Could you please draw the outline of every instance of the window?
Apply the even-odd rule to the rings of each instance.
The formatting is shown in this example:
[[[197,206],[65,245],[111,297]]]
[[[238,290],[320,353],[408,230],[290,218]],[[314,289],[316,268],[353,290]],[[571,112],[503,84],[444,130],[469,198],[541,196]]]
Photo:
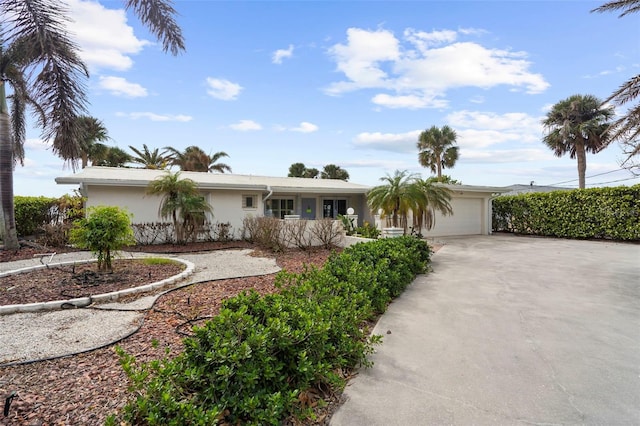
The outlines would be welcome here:
[[[347,199],[335,199],[337,200],[329,199],[325,199],[323,202],[323,218],[337,218],[338,215],[345,215],[347,208]]]
[[[255,209],[257,208],[256,197],[255,195],[242,195],[242,208],[245,209]]]
[[[287,215],[294,214],[294,199],[282,199],[274,198],[266,201],[265,204],[265,216],[276,217],[274,218],[284,219],[284,216]]]

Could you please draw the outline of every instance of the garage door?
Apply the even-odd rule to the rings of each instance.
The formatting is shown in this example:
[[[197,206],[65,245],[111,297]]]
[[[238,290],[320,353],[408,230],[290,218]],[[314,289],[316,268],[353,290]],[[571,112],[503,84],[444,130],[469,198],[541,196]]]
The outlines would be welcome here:
[[[482,234],[483,208],[483,200],[470,198],[453,198],[450,203],[453,209],[454,214],[451,216],[443,216],[438,213],[437,215],[435,227],[424,235],[428,236],[444,236],[467,235],[478,235]]]

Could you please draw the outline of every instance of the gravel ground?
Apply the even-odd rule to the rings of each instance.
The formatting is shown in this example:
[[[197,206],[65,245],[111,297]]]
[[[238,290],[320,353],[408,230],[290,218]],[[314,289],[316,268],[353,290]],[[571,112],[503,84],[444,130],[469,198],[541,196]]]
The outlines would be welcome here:
[[[52,358],[78,353],[113,343],[135,332],[141,325],[145,310],[150,309],[159,294],[121,303],[111,303],[103,305],[94,305],[90,308],[33,313],[22,313],[0,316],[0,361],[0,365],[17,362],[21,362]],[[171,256],[187,260],[197,265],[194,274],[172,288],[179,287],[198,282],[272,274],[280,270],[273,258],[251,256],[253,250],[243,249]],[[2,263],[0,267],[4,271],[40,264],[39,258],[21,261]],[[84,252],[62,254],[57,262],[91,259],[90,253]],[[134,253],[137,257],[144,254]]]

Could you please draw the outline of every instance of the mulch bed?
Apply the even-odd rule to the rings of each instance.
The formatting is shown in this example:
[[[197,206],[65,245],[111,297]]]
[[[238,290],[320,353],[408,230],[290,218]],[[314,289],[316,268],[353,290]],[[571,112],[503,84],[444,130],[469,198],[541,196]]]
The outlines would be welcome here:
[[[184,264],[176,262],[164,264],[151,265],[139,260],[130,260],[121,259],[112,261],[112,271],[98,271],[96,263],[81,263],[73,265],[59,265],[24,273],[0,277],[0,305],[20,304],[71,299],[112,292],[153,283],[178,274],[185,269]]]
[[[0,416],[0,425],[94,425],[103,424],[106,417],[122,408],[130,396],[127,390],[128,382],[112,346],[87,353],[54,360],[6,367],[0,367],[0,403],[14,391],[18,395],[11,405],[7,417]],[[118,343],[126,352],[133,355],[142,362],[176,355],[182,351],[182,338],[190,333],[191,326],[199,324],[217,313],[223,300],[234,296],[245,290],[252,289],[263,295],[277,291],[274,285],[275,274],[265,276],[213,281],[189,286],[171,292],[160,297],[153,308],[146,315],[144,323],[138,332]],[[305,252],[293,250],[283,254],[276,254],[257,251],[258,255],[274,257],[279,266],[291,272],[300,272],[308,265],[322,266],[331,252],[319,249]],[[182,246],[171,246],[144,247],[139,251],[165,253],[179,253],[227,248],[253,248],[248,243],[235,242],[225,246],[226,243],[206,243]],[[338,407],[339,397],[334,395],[329,398],[330,404],[318,412],[318,421],[314,424],[327,424],[331,413]],[[31,258],[33,253],[26,250],[23,258]],[[22,253],[15,253],[11,260],[17,260]],[[3,335],[10,335],[9,331],[4,330]]]

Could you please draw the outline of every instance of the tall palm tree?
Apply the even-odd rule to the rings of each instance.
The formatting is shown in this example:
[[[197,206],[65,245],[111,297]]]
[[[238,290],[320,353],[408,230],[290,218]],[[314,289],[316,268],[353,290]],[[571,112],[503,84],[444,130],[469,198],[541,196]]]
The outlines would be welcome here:
[[[23,147],[26,134],[25,115],[27,106],[32,106],[39,115],[37,123],[43,130],[43,140],[53,140],[53,151],[65,158],[78,158],[80,151],[77,145],[64,143],[57,135],[66,134],[74,138],[78,130],[75,118],[85,110],[85,96],[81,78],[88,76],[86,68],[77,54],[77,47],[66,35],[63,16],[65,12],[56,1],[48,0],[18,1],[0,0],[0,9],[3,13],[0,29],[0,202],[3,212],[3,240],[5,249],[19,249],[15,225],[15,218],[13,196],[13,171],[16,159],[22,163],[24,152]],[[10,111],[7,102],[7,84],[13,91]]]
[[[604,107],[597,97],[590,95],[573,95],[568,98],[556,103],[548,113],[543,123],[548,133],[543,137],[543,141],[559,158],[568,152],[571,159],[577,159],[577,164],[579,180],[579,188],[585,188],[586,158],[586,152],[598,153],[609,145],[611,141],[609,120],[614,116],[613,107]]]
[[[330,165],[325,165],[321,174],[321,179],[335,179],[347,181],[349,180],[349,175],[347,171],[338,166],[333,164],[328,164]]]
[[[79,142],[81,150],[81,168],[87,167],[89,161],[96,163],[103,159],[108,152],[108,146],[99,143],[110,140],[107,129],[101,121],[96,118],[88,116],[81,116],[77,118],[80,130]]]
[[[164,148],[168,154],[170,164],[178,167],[183,171],[210,172],[218,172],[223,173],[226,171],[231,172],[231,167],[223,163],[218,163],[218,159],[229,156],[226,152],[218,152],[212,155],[207,155],[202,149],[197,146],[189,146],[182,152],[170,146]]]
[[[76,141],[66,141],[79,147],[81,168],[86,168],[89,164],[89,160],[93,164],[100,162],[108,152],[109,147],[101,143],[110,139],[107,129],[99,119],[89,116],[83,115],[75,118],[77,128]],[[69,138],[69,135],[59,134],[55,136],[58,140],[53,142],[61,146],[66,142],[60,139]]]
[[[13,196],[13,169],[15,160],[22,162],[24,154],[23,146],[26,135],[25,114],[28,104],[38,113],[37,125],[43,130],[42,139],[53,141],[53,152],[74,166],[82,154],[77,143],[78,127],[76,118],[86,111],[86,101],[84,80],[88,75],[87,69],[79,57],[77,47],[69,37],[65,25],[70,13],[64,0],[0,0],[2,15],[0,19],[0,201],[4,249],[19,249],[15,225],[15,218]],[[169,0],[127,0],[125,7],[133,11],[147,28],[162,42],[164,51],[169,51],[175,55],[184,50],[184,42],[181,31],[174,18],[176,13]],[[7,84],[13,91],[10,110],[7,103]]]
[[[424,167],[427,167],[440,178],[442,174],[442,168],[452,168],[455,164],[459,157],[459,148],[455,145],[457,136],[455,131],[446,125],[440,129],[436,125],[422,132],[417,143],[417,147],[419,151],[418,156],[419,163]]]
[[[198,212],[210,211],[211,207],[195,199],[205,200],[199,194],[196,183],[192,180],[187,178],[183,179],[180,178],[180,172],[173,173],[167,172],[165,175],[150,182],[147,188],[147,194],[154,195],[161,195],[162,199],[159,208],[159,215],[163,218],[171,218],[175,229],[177,242],[181,243],[185,241],[185,228],[183,224],[187,223],[193,218],[197,217]],[[182,218],[182,223],[177,219]]]
[[[143,168],[150,169],[166,169],[168,165],[168,159],[165,155],[165,152],[160,153],[158,148],[156,148],[152,151],[150,151],[146,144],[143,144],[143,150],[141,151],[134,147],[130,145],[128,146],[136,155],[131,157],[131,161],[143,165]]]
[[[640,103],[629,107],[625,115],[614,121],[612,127],[611,138],[620,140],[627,155],[627,159],[622,163],[633,167],[632,157],[640,154]],[[613,102],[616,106],[622,106],[629,103],[635,99],[640,95],[640,74],[632,77],[619,87],[609,98],[605,99],[605,103]],[[619,17],[621,18],[629,14],[640,12],[640,0],[616,0],[610,1],[595,9],[591,12],[600,12],[621,11]],[[635,164],[636,167],[640,165]]]

